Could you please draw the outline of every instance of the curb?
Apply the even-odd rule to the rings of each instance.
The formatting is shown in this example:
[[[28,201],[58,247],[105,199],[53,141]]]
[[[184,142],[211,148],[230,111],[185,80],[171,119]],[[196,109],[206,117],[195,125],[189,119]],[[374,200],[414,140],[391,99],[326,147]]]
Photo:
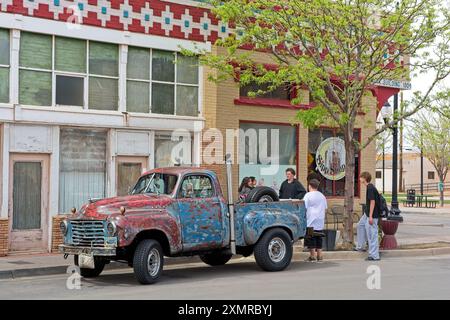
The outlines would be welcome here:
[[[22,269],[18,269],[4,270],[0,271],[0,280],[8,279],[12,279],[24,277],[43,276],[62,274],[66,274],[67,268],[71,265],[67,264],[68,265],[63,265],[46,267],[26,268]],[[198,256],[193,256],[191,257],[165,258],[164,265],[170,266],[171,265],[178,265],[195,263],[202,262]],[[127,264],[113,261],[111,263],[105,266],[105,271],[109,270],[122,269],[130,269]]]
[[[23,277],[42,276],[62,274],[66,273],[67,269],[69,265],[61,265],[59,266],[43,267],[7,270],[0,271],[0,280],[20,278]],[[450,254],[450,247],[447,247],[420,249],[408,249],[386,250],[380,250],[380,256],[383,258],[421,257],[426,256],[436,256]],[[344,251],[324,251],[323,254],[325,260],[362,260],[367,257],[367,253],[362,252]],[[187,265],[201,262],[200,258],[197,256],[189,257],[165,258],[165,265]],[[309,256],[309,252],[299,252],[298,248],[294,248],[293,261],[297,262],[305,260]],[[105,267],[105,270],[124,269],[130,269],[126,264],[113,261]],[[237,256],[231,260],[237,260],[242,259],[242,256]]]
[[[380,250],[380,256],[383,258],[390,258],[413,257],[434,256],[450,254],[450,247],[442,247],[438,248],[416,249]],[[364,259],[368,256],[366,252],[340,251],[324,251],[323,254],[324,259],[329,260],[355,260]],[[309,256],[309,252],[300,252],[296,251],[298,252],[294,252],[293,261],[300,261],[304,260]]]

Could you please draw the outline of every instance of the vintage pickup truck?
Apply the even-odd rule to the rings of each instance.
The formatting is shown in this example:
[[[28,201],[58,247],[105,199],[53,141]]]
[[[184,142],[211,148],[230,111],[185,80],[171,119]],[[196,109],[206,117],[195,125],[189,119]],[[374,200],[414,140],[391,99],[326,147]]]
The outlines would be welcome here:
[[[223,196],[217,176],[213,171],[196,168],[171,167],[152,170],[142,175],[128,196],[92,200],[77,211],[74,207],[71,215],[61,223],[60,227],[64,237],[64,243],[58,248],[65,256],[74,255],[74,261],[83,277],[97,277],[103,270],[104,266],[112,260],[125,262],[134,269],[135,276],[141,284],[150,284],[156,282],[162,273],[165,255],[169,257],[199,255],[202,261],[213,266],[222,265],[228,262],[235,253],[248,256],[253,253],[257,264],[265,271],[279,271],[284,269],[290,264],[293,253],[293,243],[306,235],[306,217],[304,203],[300,200],[279,201],[275,192],[269,187],[258,187],[252,190],[243,203],[232,203],[231,163],[227,163],[228,202]]]

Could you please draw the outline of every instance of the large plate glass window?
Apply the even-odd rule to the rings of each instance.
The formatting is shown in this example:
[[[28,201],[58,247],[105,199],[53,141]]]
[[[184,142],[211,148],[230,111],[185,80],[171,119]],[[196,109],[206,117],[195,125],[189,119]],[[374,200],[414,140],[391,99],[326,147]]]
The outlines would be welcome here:
[[[9,102],[9,80],[10,58],[10,37],[9,30],[4,29],[0,29],[0,103],[5,103]]]
[[[255,177],[257,181],[257,185],[271,187],[278,193],[280,185],[285,179],[285,171],[288,167],[296,170],[297,164],[297,127],[286,124],[252,123],[242,122],[240,125],[241,133],[245,135],[239,137],[239,172],[240,182],[245,177]],[[272,160],[276,158],[278,152],[278,164]]]
[[[336,130],[328,128],[321,128],[309,131],[308,154],[308,176],[316,178],[321,181],[319,189],[325,196],[344,196],[345,190],[345,176],[340,179],[330,179],[324,176],[319,169],[315,159],[320,146],[326,139],[335,137],[338,138],[343,139],[343,135]],[[358,180],[360,164],[360,156],[357,152],[355,156],[355,196],[359,196],[359,185]],[[355,129],[354,133],[355,139],[359,141],[360,135],[360,131]],[[330,162],[325,160],[325,163]]]
[[[69,212],[72,207],[79,208],[88,201],[89,198],[101,198],[105,197],[106,166],[106,150],[107,132],[102,130],[88,130],[68,128],[63,128],[60,133],[60,162],[59,211],[65,213]]]
[[[188,135],[176,137],[172,137],[171,133],[157,133],[155,136],[155,167],[158,168],[165,167],[169,167],[177,165],[190,165],[192,162],[192,136]]]

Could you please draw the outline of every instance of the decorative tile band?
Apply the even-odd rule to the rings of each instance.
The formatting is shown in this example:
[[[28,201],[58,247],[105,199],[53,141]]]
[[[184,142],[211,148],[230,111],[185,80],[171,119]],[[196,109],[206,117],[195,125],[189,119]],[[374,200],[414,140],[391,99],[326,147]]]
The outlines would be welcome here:
[[[202,6],[200,1],[198,6],[186,5],[184,1],[138,0],[0,0],[0,11],[66,22],[74,24],[82,24],[107,28],[190,40],[200,42],[214,42],[219,38],[226,38],[230,32],[228,26],[221,23],[215,18],[208,8]],[[192,4],[196,2],[188,1]]]

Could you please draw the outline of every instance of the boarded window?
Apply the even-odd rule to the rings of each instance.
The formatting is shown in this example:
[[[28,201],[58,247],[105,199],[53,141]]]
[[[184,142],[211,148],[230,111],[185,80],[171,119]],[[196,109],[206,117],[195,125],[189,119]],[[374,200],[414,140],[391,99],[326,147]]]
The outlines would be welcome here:
[[[106,163],[106,147],[107,135],[106,131],[86,130],[66,128],[61,130],[60,139],[60,192],[59,205],[60,212],[65,213],[69,212],[72,207],[79,208],[88,201],[89,198],[105,198]]]
[[[52,76],[51,72],[47,72],[27,70],[19,70],[19,100],[20,104],[29,105],[46,106],[50,106],[52,103]]]
[[[118,164],[118,188],[117,192],[118,196],[122,196],[128,194],[132,189],[136,183],[140,176],[142,171],[142,164],[138,163],[123,162]]]

